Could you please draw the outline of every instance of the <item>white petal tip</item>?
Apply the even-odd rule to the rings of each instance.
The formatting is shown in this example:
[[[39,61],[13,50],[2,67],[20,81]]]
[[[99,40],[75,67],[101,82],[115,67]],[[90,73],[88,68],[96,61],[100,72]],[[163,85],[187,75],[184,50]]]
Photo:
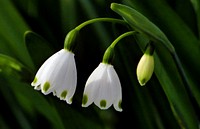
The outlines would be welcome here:
[[[121,105],[122,104],[122,100],[121,99],[118,103],[114,104],[115,111],[116,109],[117,111],[122,112],[122,108]]]
[[[39,84],[38,86],[34,86],[34,89],[37,90],[41,90],[41,88]]]
[[[72,101],[65,101],[69,104],[72,104]]]
[[[124,110],[118,108],[118,109],[115,108],[116,111],[121,112]]]
[[[31,86],[36,86],[37,81],[38,81],[37,77],[36,76],[31,84]]]
[[[84,107],[88,107],[88,105],[83,104],[80,106]]]
[[[74,98],[69,98],[71,99],[66,99],[66,101],[68,104],[72,104],[72,99]]]

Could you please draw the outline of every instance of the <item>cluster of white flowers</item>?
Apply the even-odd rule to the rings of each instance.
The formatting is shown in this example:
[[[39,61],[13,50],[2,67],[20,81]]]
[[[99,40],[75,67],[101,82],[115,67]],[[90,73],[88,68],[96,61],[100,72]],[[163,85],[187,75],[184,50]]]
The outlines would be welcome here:
[[[66,49],[62,49],[53,55],[45,61],[36,74],[35,78],[31,84],[37,90],[41,90],[43,94],[47,95],[52,92],[56,96],[61,100],[65,100],[68,104],[72,104],[72,99],[76,89],[77,81],[77,73],[75,61],[74,57],[74,53]],[[122,101],[122,93],[120,81],[116,72],[113,65],[102,62],[92,73],[89,77],[86,83],[83,95],[82,103],[82,107],[87,107],[94,102],[100,109],[107,109],[113,104],[114,108],[118,111],[122,111],[121,103]],[[146,52],[142,57],[138,64],[137,68],[137,72],[138,80],[141,86],[145,85],[147,81],[151,78],[153,72],[154,66],[154,62],[153,55]]]
[[[74,53],[71,52],[66,49],[62,49],[53,55],[45,61],[36,74],[34,81],[30,84],[37,90],[41,90],[43,94],[47,95],[48,94],[52,92],[53,94],[62,100],[64,100],[69,104],[71,104],[73,95],[74,95],[77,83],[77,73],[75,61],[74,57]],[[113,104],[115,109],[118,111],[122,111],[121,104],[122,98],[122,94],[120,81],[116,72],[111,64],[101,63],[100,64],[93,72],[88,79],[86,83],[85,88],[83,95],[83,99],[82,106],[85,107],[89,106],[90,104],[94,102],[98,107],[102,109],[106,109],[108,108]]]
[[[59,51],[46,60],[44,63],[39,69],[31,85],[37,90],[41,90],[43,94],[47,95],[52,92],[55,97],[56,95],[61,100],[65,100],[68,104],[72,104],[72,99],[76,89],[77,81],[77,73],[75,59],[72,50],[75,45],[75,39],[78,33],[78,29],[74,29],[67,34],[65,41],[64,48]],[[89,77],[85,85],[82,102],[82,107],[87,107],[93,103],[97,105],[101,109],[108,109],[112,104],[117,111],[122,111],[121,102],[122,104],[122,91],[120,81],[118,76],[113,66],[110,62],[113,58],[114,52],[114,48],[118,41],[126,36],[134,34],[134,30],[129,32],[125,33],[120,36],[109,46],[104,54],[102,62],[99,65],[92,73]],[[153,72],[154,66],[154,60],[153,55],[154,49],[153,44],[149,43],[145,52],[138,64],[137,69],[137,74],[138,80],[141,86],[145,85],[147,81],[151,78]]]

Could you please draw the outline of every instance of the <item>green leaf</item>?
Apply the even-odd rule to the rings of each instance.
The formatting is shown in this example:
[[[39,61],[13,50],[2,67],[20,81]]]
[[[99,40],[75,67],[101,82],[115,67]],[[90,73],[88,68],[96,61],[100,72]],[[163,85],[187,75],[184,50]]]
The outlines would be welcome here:
[[[38,93],[31,87],[32,86],[25,83],[23,83],[16,79],[12,77],[8,78],[4,78],[7,80],[7,83],[3,85],[10,85],[8,86],[12,92],[9,94],[14,94],[15,98],[16,100],[17,98],[18,104],[19,104],[25,109],[29,109],[27,110],[32,112],[28,112],[32,114],[33,109],[34,110],[36,110],[39,112],[44,116],[45,116],[47,120],[49,120],[53,127],[55,128],[64,129],[64,125],[62,122],[62,120],[54,106],[50,105],[50,103],[44,98],[42,94]],[[22,110],[22,108],[19,109]],[[11,101],[10,103],[12,103]],[[2,88],[3,90],[3,87]],[[13,104],[14,106],[14,103]]]
[[[97,37],[100,42],[104,45],[105,44],[104,48],[105,48],[108,46],[104,43],[111,42],[111,38],[109,37],[111,37],[108,32],[105,28],[101,23],[97,23],[94,27],[95,33],[99,36]],[[87,16],[87,17],[91,19],[92,18],[99,17],[99,16],[96,9],[95,10],[95,5],[89,0],[83,0],[85,1],[80,1],[82,8],[84,9]]]
[[[13,58],[3,54],[0,54],[0,66],[2,70],[4,67],[10,67],[12,69],[19,71],[21,71],[21,68],[24,66],[22,64]]]
[[[174,48],[169,41],[162,31],[155,25],[140,13],[132,8],[129,7],[121,4],[113,3],[111,5],[111,9],[123,17],[128,24],[134,29],[139,32],[145,35],[149,38],[156,43],[162,43],[169,51],[173,52],[175,51]]]
[[[190,1],[192,4],[196,14],[197,23],[199,38],[199,43],[200,41],[200,1],[198,0],[190,0]]]
[[[48,41],[46,40],[42,37],[34,32],[30,31],[26,31],[24,34],[24,37],[25,43],[27,46],[29,52],[33,61],[36,66],[37,67],[38,67],[44,62],[45,58],[46,58],[53,54],[53,50],[49,45]]]
[[[9,84],[10,84],[9,81],[6,80],[6,77],[11,78],[12,78],[16,79],[15,75],[4,76],[3,77],[1,73],[0,74],[0,91],[3,96],[3,99],[5,99],[7,104],[8,104],[8,106],[6,110],[8,110],[9,111],[10,108],[9,116],[10,118],[10,116],[14,116],[14,118],[10,119],[8,119],[12,122],[13,119],[16,121],[21,128],[22,129],[32,129],[30,122],[26,117],[26,115],[20,107],[15,97]],[[12,127],[14,125],[10,124],[12,125],[9,124],[8,126]],[[7,112],[7,111],[3,111],[6,112]],[[15,85],[16,87],[16,84]],[[5,103],[4,104],[5,106]]]
[[[33,69],[33,65],[30,57],[25,45],[23,41],[23,34],[28,28],[28,27],[24,21],[21,16],[13,5],[10,1],[11,0],[1,0],[0,3],[0,41],[2,41],[0,44],[0,52],[4,52],[4,54],[8,54],[16,57],[17,58],[27,66],[31,69]],[[2,49],[7,48],[4,50]]]
[[[5,73],[7,75],[13,74],[17,75],[17,73],[21,72],[24,67],[20,62],[9,56],[2,54],[0,54],[0,72]]]
[[[162,29],[170,40],[170,41],[173,45],[175,47],[176,51],[179,56],[181,61],[185,67],[186,68],[190,71],[190,75],[188,76],[192,76],[193,79],[194,77],[199,84],[199,80],[198,76],[200,76],[200,67],[199,69],[200,64],[200,60],[196,60],[199,58],[200,54],[200,43],[199,45],[200,40],[198,40],[195,34],[191,30],[180,17],[169,5],[165,0],[155,0],[154,2],[150,4],[150,1],[148,5],[151,9],[152,14],[153,13],[152,20],[156,18],[158,22],[154,21],[156,22],[158,26],[162,27]],[[195,21],[193,21],[193,25],[194,24],[198,23]],[[162,12],[161,13],[160,8],[162,8]]]

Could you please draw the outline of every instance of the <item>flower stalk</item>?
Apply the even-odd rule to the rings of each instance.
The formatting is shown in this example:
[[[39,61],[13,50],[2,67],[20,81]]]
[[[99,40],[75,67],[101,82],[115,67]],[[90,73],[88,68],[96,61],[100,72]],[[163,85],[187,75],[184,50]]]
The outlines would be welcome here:
[[[121,35],[112,42],[111,44],[107,49],[104,54],[102,62],[105,63],[106,63],[110,64],[114,56],[114,48],[117,43],[122,39],[128,36],[133,35],[137,32],[133,31],[130,31],[128,32],[127,32]]]
[[[73,51],[76,45],[76,39],[78,35],[79,31],[76,29],[74,29],[70,31],[66,36],[64,43],[64,49],[71,51]]]
[[[98,22],[109,22],[122,24],[126,25],[126,22],[123,20],[112,18],[96,18],[89,20],[82,23],[75,28],[75,29],[79,31],[80,30],[84,27],[90,24]]]

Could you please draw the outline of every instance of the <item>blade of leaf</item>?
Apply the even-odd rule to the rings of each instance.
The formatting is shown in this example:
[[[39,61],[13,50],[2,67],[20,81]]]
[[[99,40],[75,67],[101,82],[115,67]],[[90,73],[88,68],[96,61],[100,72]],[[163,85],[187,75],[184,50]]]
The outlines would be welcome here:
[[[151,40],[156,42],[157,43],[162,43],[169,51],[173,52],[175,51],[174,48],[169,41],[162,31],[150,21],[145,17],[137,11],[132,8],[129,7],[121,4],[113,3],[111,5],[111,9],[123,17],[128,24],[137,31],[140,32],[141,32],[151,39]]]
[[[18,79],[26,81],[30,79],[29,78],[27,78],[31,76],[31,72],[30,69],[23,65],[22,63],[15,59],[9,56],[2,54],[0,54],[0,73],[2,73],[9,76],[12,75],[14,75],[16,79],[17,77]]]
[[[94,27],[95,28],[95,32],[98,34],[99,38],[99,39],[103,44],[101,45],[104,45],[104,43],[111,42],[111,39],[108,33],[105,29],[105,27],[103,27],[101,23],[97,23]],[[93,18],[98,17],[97,13],[93,5],[92,6],[92,2],[90,0],[86,0],[84,1],[79,1],[85,10],[89,18]],[[103,46],[106,47],[108,46]]]
[[[23,41],[23,34],[28,28],[28,27],[18,12],[9,0],[1,0],[0,3],[0,35],[1,35],[0,37],[3,37],[4,40],[5,41],[0,44],[7,44],[8,47],[9,45],[10,50],[11,51],[4,54],[6,54],[12,52],[13,54],[11,55],[16,55],[17,58],[31,69],[35,68],[34,67],[26,48],[26,47]],[[1,52],[1,47],[0,50]]]
[[[173,45],[176,49],[176,51],[180,58],[181,62],[183,62],[183,66],[191,73],[188,75],[193,77],[191,78],[195,78],[198,83],[199,81],[198,76],[200,75],[200,71],[199,67],[200,65],[200,61],[196,59],[198,59],[200,55],[200,46],[198,38],[197,38],[188,26],[184,23],[182,19],[179,18],[179,17],[172,9],[164,0],[155,0],[153,4],[149,4],[150,8],[151,8],[152,12],[156,12],[154,16],[159,18],[160,23],[157,24],[161,26],[163,25],[164,26],[163,29]],[[159,9],[160,8],[164,9],[163,10],[162,13],[158,12]],[[173,20],[175,22],[170,22]],[[159,7],[159,8],[155,8],[158,7]]]
[[[54,127],[54,128],[65,129],[64,124],[63,126],[62,120],[59,115],[56,109],[48,103],[46,99],[44,99],[44,98],[41,94],[33,92],[32,90],[34,90],[31,86],[26,84],[19,81],[14,78],[8,78],[8,82],[6,82],[10,85],[11,89],[15,95],[18,101],[22,106],[23,107],[27,105],[22,105],[25,103],[21,101],[22,96],[23,98],[23,100],[28,100],[25,102],[29,102],[29,107],[31,104],[31,107],[37,110],[43,115],[51,122]]]
[[[24,34],[24,40],[28,50],[31,56],[33,61],[37,68],[43,63],[46,58],[53,54],[53,50],[49,45],[49,44],[44,38],[37,34],[31,31],[26,31]]]
[[[197,17],[197,26],[198,26],[198,32],[199,32],[199,40],[200,40],[200,1],[199,0],[190,0],[191,3],[191,2],[194,8],[196,14],[196,17]],[[200,42],[200,41],[199,42]]]
[[[12,91],[9,86],[7,81],[4,76],[3,77],[0,73],[0,89],[1,95],[2,93],[5,99],[8,103],[10,108],[11,108],[12,113],[14,114],[15,118],[21,127],[23,129],[32,129],[31,126],[30,122],[26,119],[25,113],[23,112],[18,104],[15,100],[15,98]]]
[[[21,71],[21,68],[24,67],[22,64],[13,58],[3,54],[0,54],[0,67],[2,71],[5,67],[10,67],[12,69],[19,71]]]
[[[78,10],[76,6],[77,6],[77,2],[76,1],[72,1],[60,0],[61,10],[61,19],[63,32],[66,32],[66,30],[70,29],[70,30],[74,28],[77,24],[78,26],[77,20],[78,22],[77,15],[78,17],[77,10]]]
[[[176,49],[176,51],[178,54],[180,58],[181,62],[183,62],[183,65],[185,65],[187,69],[188,69],[193,73],[189,75],[192,76],[195,78],[199,76],[200,75],[200,71],[199,67],[200,65],[200,61],[198,60],[197,60],[200,55],[200,46],[198,38],[197,38],[191,30],[177,14],[173,10],[164,0],[156,0],[152,3],[147,5],[151,6],[150,7],[152,12],[157,12],[156,13],[154,13],[154,17],[157,17],[159,22],[157,22],[158,25],[164,28],[163,29],[173,45]],[[161,7],[163,10],[162,12],[158,11]],[[199,80],[198,77],[197,80]],[[196,23],[195,21],[194,24]],[[173,19],[173,23],[172,21]]]

